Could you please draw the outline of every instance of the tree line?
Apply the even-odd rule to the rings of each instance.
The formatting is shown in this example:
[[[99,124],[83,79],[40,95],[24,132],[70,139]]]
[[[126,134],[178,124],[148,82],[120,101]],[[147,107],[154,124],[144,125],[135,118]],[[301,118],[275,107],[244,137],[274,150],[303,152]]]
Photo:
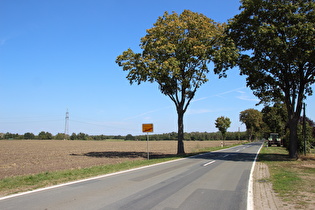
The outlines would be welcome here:
[[[94,140],[99,141],[112,139],[119,140],[126,140],[147,141],[147,135],[134,135],[130,134],[124,135],[90,135],[82,132],[78,133],[73,133],[69,136],[67,136],[63,133],[59,133],[55,135],[51,134],[52,133],[42,131],[38,135],[28,132],[24,134],[17,134],[6,132],[8,133],[0,133],[0,139],[7,140],[66,140],[64,139],[71,140]],[[220,132],[185,132],[185,139],[183,140],[190,141],[199,141],[218,140],[222,140],[222,136]],[[149,136],[149,140],[159,141],[166,140],[177,140],[178,135],[177,132],[169,132],[171,133],[156,134],[152,134]],[[247,132],[226,132],[225,140],[247,140]]]
[[[284,103],[276,103],[272,106],[265,106],[261,111],[254,109],[249,109],[245,110],[240,113],[240,121],[246,125],[247,136],[250,141],[257,139],[268,139],[270,133],[278,133],[281,139],[283,139],[284,146],[289,150],[290,140],[290,131],[289,126],[287,120],[287,113],[286,107]],[[311,147],[315,147],[315,122],[309,118],[305,116],[305,126],[303,126],[304,122],[304,117],[300,116],[298,121],[297,130],[297,142],[298,152],[301,153],[304,149],[304,145],[303,141],[305,137],[307,143],[305,148],[309,153]]]

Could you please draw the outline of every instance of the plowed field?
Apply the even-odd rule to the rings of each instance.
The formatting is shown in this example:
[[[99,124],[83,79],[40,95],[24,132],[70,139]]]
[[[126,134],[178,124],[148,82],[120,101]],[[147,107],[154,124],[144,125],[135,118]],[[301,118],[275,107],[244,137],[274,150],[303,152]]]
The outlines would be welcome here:
[[[34,174],[42,172],[48,172],[68,169],[83,168],[92,166],[118,163],[129,160],[142,159],[147,158],[147,143],[142,141],[119,141],[115,142],[107,141],[98,141],[44,140],[0,140],[0,179],[6,177],[19,175]],[[177,151],[177,141],[151,141],[149,144],[149,150],[152,157],[175,155]],[[195,152],[202,148],[220,146],[222,141],[185,141],[185,149],[186,153],[190,153]],[[238,143],[238,141],[226,141],[226,145]]]

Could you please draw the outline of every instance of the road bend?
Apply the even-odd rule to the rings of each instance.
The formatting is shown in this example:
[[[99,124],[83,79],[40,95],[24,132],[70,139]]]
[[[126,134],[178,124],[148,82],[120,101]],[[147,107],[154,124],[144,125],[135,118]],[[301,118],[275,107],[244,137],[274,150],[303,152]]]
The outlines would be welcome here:
[[[248,186],[251,168],[256,155],[260,148],[262,143],[256,142],[227,149],[169,162],[152,166],[104,176],[67,184],[10,197],[5,197],[0,199],[0,209],[33,209],[49,210],[58,209],[58,210],[65,209],[104,209],[113,210],[117,209],[140,210],[156,209],[167,210],[185,209],[189,210],[220,209],[247,209],[247,198]]]

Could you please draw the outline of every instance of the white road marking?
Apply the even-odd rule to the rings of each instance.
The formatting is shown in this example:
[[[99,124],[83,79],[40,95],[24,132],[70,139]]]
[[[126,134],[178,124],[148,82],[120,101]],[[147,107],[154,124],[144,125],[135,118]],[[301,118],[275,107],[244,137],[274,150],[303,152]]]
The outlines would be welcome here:
[[[206,163],[202,166],[207,166],[215,162],[214,160],[212,161],[211,161],[207,163]]]

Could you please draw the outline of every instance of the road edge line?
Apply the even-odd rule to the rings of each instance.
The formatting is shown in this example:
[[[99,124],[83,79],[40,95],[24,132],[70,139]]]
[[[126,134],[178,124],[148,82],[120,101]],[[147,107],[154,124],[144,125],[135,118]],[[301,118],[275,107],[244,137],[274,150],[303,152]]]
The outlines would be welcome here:
[[[257,158],[264,144],[262,143],[256,155],[252,165],[250,175],[248,184],[247,201],[247,210],[254,210],[254,206],[253,191],[253,175],[256,163]]]

